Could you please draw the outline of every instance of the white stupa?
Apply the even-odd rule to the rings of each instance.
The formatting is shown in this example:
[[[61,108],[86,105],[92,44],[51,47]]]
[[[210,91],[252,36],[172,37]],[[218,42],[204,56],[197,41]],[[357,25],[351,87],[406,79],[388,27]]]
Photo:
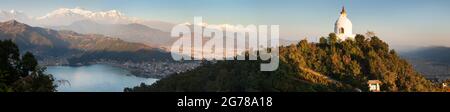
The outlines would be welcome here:
[[[352,22],[347,18],[347,14],[344,7],[343,6],[340,17],[338,19],[335,24],[335,29],[334,31],[338,38],[342,40],[345,40],[349,38],[353,39],[355,36],[352,31]]]

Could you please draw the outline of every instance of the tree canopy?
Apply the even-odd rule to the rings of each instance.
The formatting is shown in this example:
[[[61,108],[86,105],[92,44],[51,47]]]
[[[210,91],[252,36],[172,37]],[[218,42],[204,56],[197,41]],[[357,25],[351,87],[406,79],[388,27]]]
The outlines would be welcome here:
[[[38,63],[33,54],[26,52],[21,58],[19,50],[15,43],[9,40],[1,41],[0,42],[0,92],[51,92],[55,91],[56,85],[53,84],[54,79],[53,79],[52,75],[44,74],[45,68],[39,67]]]

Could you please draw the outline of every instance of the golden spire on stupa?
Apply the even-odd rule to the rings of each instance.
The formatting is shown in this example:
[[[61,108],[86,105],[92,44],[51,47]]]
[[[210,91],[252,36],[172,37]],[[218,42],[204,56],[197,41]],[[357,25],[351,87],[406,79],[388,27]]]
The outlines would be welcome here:
[[[346,16],[347,15],[344,5],[342,8],[341,14],[342,16]]]

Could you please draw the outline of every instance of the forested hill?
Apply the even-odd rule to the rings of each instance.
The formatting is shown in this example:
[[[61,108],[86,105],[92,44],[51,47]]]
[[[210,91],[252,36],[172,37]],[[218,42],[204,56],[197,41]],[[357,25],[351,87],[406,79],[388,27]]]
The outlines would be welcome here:
[[[342,41],[338,40],[335,34],[331,34],[325,38],[321,38],[319,43],[310,43],[304,40],[295,45],[286,46],[280,48],[280,66],[276,71],[270,72],[260,72],[260,61],[220,61],[216,63],[205,63],[202,67],[183,73],[171,76],[160,80],[152,85],[142,85],[138,87],[130,88],[126,88],[125,91],[130,92],[157,91],[182,91],[195,92],[199,91],[220,92],[264,91],[275,92],[319,92],[352,91],[368,91],[367,80],[379,80],[382,82],[381,91],[393,92],[432,91],[441,91],[438,87],[413,69],[411,65],[403,59],[400,58],[394,50],[390,50],[388,45],[377,37],[366,38],[362,35],[357,35],[354,40],[348,40]]]

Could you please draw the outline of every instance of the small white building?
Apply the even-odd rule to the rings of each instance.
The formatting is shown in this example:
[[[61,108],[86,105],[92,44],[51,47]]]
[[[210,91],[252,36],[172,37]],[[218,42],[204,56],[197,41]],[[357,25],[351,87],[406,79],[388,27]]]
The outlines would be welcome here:
[[[382,82],[378,80],[369,80],[367,83],[369,88],[369,92],[381,92],[381,91],[380,87]]]
[[[334,31],[337,37],[342,40],[345,40],[349,38],[353,39],[355,36],[352,31],[352,23],[347,17],[347,13],[345,9],[345,7],[343,7],[339,17],[335,24],[335,28]]]

